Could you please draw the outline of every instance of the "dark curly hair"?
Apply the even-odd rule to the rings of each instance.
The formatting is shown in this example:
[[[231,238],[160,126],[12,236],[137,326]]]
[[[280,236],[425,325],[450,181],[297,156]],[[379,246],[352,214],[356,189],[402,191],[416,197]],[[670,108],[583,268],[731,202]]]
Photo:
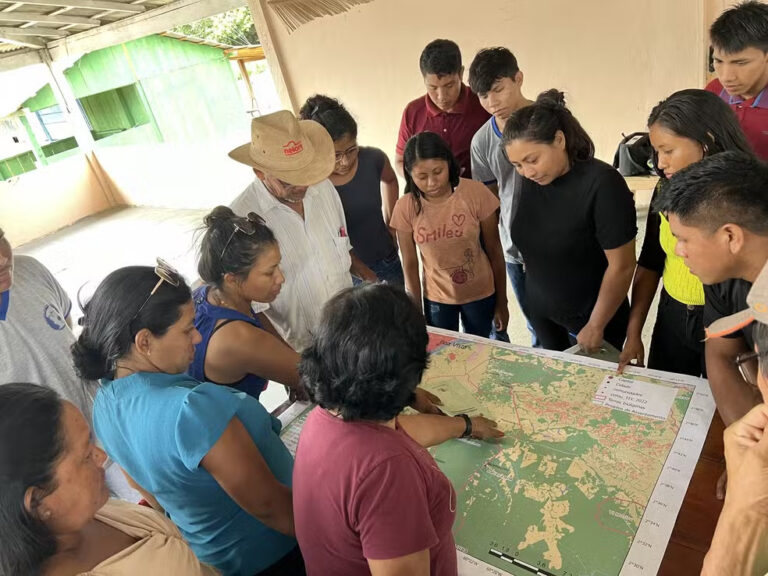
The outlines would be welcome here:
[[[63,406],[55,391],[35,384],[9,383],[0,386],[0,543],[0,575],[29,575],[38,574],[45,561],[56,553],[56,538],[36,512],[39,500],[56,490],[55,472],[56,464],[64,452],[65,446],[61,425]],[[25,507],[25,496],[28,488],[36,488],[39,492],[32,502],[32,511]]]
[[[424,317],[411,298],[400,288],[385,284],[363,284],[341,291],[325,305],[312,345],[303,351],[299,367],[301,382],[312,401],[327,409],[337,411],[344,420],[389,421],[408,405],[428,363],[428,338]]]
[[[768,52],[768,5],[755,0],[741,3],[725,11],[715,20],[710,29],[710,38],[712,45],[727,54],[733,54],[751,47],[756,48],[763,52]]]
[[[440,77],[456,74],[460,74],[462,69],[462,60],[460,50],[457,44],[451,40],[443,39],[436,39],[429,43],[423,50],[420,56],[419,64],[422,76],[433,74]]]
[[[341,102],[336,99],[323,95],[317,94],[307,99],[300,109],[299,118],[305,120],[313,120],[321,124],[329,133],[332,140],[336,141],[346,136],[356,139],[358,130],[357,123]]]
[[[667,183],[654,202],[653,208],[658,212],[674,214],[687,226],[691,226],[712,232],[729,223],[735,224],[757,235],[768,236],[768,165],[751,154],[731,151],[726,151],[706,157],[675,174]]]
[[[95,380],[113,376],[116,362],[128,353],[137,333],[146,327],[153,335],[162,336],[181,316],[181,306],[191,301],[191,291],[181,276],[177,287],[164,281],[152,296],[147,299],[159,279],[151,266],[132,266],[119,269],[109,274],[101,283],[84,309],[83,330],[71,349],[76,372],[82,379]]]

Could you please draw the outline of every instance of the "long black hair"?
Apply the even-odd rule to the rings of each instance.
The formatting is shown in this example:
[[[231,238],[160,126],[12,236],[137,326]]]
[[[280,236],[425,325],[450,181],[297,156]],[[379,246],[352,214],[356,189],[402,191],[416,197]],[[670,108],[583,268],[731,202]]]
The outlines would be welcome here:
[[[416,207],[416,214],[420,213],[422,207],[421,202],[422,192],[414,182],[410,172],[418,161],[433,159],[445,160],[448,164],[449,170],[449,180],[453,190],[458,186],[460,178],[460,167],[449,146],[438,134],[431,132],[421,132],[411,137],[407,142],[403,154],[405,185],[404,193],[411,193]]]
[[[743,152],[751,155],[753,152],[733,111],[720,97],[708,91],[699,89],[686,89],[674,93],[660,102],[652,109],[647,122],[649,128],[654,125],[660,126],[681,137],[692,140],[701,145],[705,156],[727,151]],[[663,171],[658,169],[658,155],[654,149],[652,159],[657,172],[664,179]]]
[[[56,553],[56,541],[52,532],[37,514],[38,501],[55,490],[55,466],[64,451],[65,443],[61,426],[63,407],[57,394],[51,389],[32,384],[10,383],[0,385],[0,574],[30,576],[38,574],[44,562]],[[25,494],[32,487],[38,492],[32,501],[31,511],[25,505]]]
[[[395,417],[410,402],[428,364],[428,336],[423,314],[403,289],[392,285],[368,283],[346,289],[335,296],[325,305],[311,345],[303,351],[299,367],[301,382],[312,400],[324,408],[337,411],[344,420],[388,421]]]
[[[356,140],[358,130],[357,123],[341,102],[336,99],[323,95],[317,94],[308,98],[298,113],[301,120],[313,120],[321,124],[329,133],[333,141],[336,141],[347,135]]]
[[[78,339],[72,346],[73,361],[77,373],[84,379],[95,380],[113,376],[117,361],[128,353],[137,333],[146,327],[153,335],[162,336],[181,316],[180,307],[191,300],[190,288],[180,276],[178,287],[164,281],[152,296],[147,300],[159,279],[151,266],[128,266],[110,273],[101,283],[84,309],[83,330]]]
[[[551,89],[540,94],[534,104],[530,105],[518,110],[507,119],[503,134],[503,145],[519,139],[548,144],[553,142],[558,131],[562,132],[565,138],[567,155],[571,164],[587,161],[594,157],[595,149],[593,141],[578,121],[566,106],[564,94],[556,89]]]
[[[203,235],[200,244],[198,263],[198,272],[202,280],[208,284],[221,288],[225,274],[232,273],[244,280],[256,261],[267,248],[278,244],[272,231],[260,217],[253,220],[237,216],[228,206],[218,206],[204,217]],[[253,235],[235,231],[236,224],[253,229]]]

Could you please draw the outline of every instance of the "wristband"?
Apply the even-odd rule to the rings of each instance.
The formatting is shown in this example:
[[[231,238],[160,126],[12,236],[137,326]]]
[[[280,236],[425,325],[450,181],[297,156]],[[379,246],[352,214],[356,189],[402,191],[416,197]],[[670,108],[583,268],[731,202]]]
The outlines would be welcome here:
[[[465,422],[465,429],[463,433],[459,438],[466,438],[471,436],[473,430],[471,418],[465,413],[461,413],[456,416],[463,418]]]

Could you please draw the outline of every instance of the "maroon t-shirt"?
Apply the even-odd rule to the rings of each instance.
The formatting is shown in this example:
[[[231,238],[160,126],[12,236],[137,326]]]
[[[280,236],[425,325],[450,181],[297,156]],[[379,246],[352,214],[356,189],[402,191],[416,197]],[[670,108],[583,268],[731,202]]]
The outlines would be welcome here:
[[[397,154],[402,155],[409,138],[418,133],[425,131],[437,133],[446,141],[462,169],[461,176],[470,180],[471,174],[470,148],[473,136],[488,119],[490,115],[481,105],[478,98],[467,86],[462,84],[460,99],[450,113],[444,112],[435,105],[427,94],[409,103],[403,112],[396,150]]]
[[[300,437],[293,474],[293,500],[296,534],[309,575],[357,576],[370,573],[366,559],[380,560],[402,557],[428,548],[430,552],[431,574],[437,576],[457,576],[457,558],[452,531],[456,506],[456,495],[450,483],[428,452],[414,441],[400,427],[396,430],[371,422],[346,422],[318,407],[309,414]]]
[[[715,93],[733,109],[744,132],[756,155],[763,160],[768,160],[768,87],[764,88],[758,95],[748,100],[744,100],[738,96],[731,96],[716,77],[707,85],[706,90]]]

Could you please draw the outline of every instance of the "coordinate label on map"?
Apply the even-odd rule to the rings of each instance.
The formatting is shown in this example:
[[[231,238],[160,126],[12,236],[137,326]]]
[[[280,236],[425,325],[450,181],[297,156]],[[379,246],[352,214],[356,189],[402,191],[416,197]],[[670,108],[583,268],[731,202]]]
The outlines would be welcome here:
[[[672,405],[677,395],[677,388],[665,386],[631,379],[614,375],[608,375],[603,381],[597,391],[593,400],[595,404],[630,413],[663,421],[668,418]]]

